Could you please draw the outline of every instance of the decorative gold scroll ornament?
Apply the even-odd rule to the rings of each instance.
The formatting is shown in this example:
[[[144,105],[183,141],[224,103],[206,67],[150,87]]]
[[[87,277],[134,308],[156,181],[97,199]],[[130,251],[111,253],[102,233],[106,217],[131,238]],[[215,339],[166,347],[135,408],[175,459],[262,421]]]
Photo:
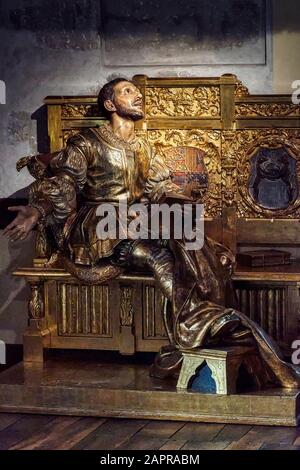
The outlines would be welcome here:
[[[61,117],[64,118],[68,118],[89,117],[97,117],[99,116],[98,105],[96,104],[88,104],[76,105],[70,104],[66,104],[62,106]]]
[[[231,193],[237,208],[237,216],[240,218],[287,218],[295,219],[300,217],[300,198],[299,194],[294,202],[284,209],[267,209],[259,206],[251,196],[249,192],[249,179],[251,176],[251,158],[261,147],[274,148],[285,148],[291,157],[296,160],[296,170],[298,182],[300,182],[300,134],[299,130],[287,129],[277,129],[269,130],[265,129],[263,130],[247,130],[232,132],[230,131],[222,133],[222,178],[223,198],[229,198]]]
[[[235,112],[237,117],[256,117],[254,116],[263,117],[282,117],[290,115],[299,116],[300,114],[300,108],[298,105],[278,103],[241,103],[235,105]]]
[[[161,87],[151,88],[147,88],[145,99],[147,117],[204,117],[218,117],[220,114],[220,92],[219,87],[213,86],[202,86],[194,88],[189,87],[185,88],[165,88]]]

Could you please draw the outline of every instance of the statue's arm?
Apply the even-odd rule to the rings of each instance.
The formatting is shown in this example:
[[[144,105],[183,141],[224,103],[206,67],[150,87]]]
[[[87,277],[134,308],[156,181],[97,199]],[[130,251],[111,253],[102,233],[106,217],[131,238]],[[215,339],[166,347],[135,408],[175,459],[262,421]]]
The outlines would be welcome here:
[[[65,222],[69,215],[76,210],[77,200],[77,194],[81,192],[86,181],[88,152],[88,148],[84,138],[79,135],[70,139],[65,149],[64,149],[53,157],[50,162],[50,171],[52,176],[40,179],[34,182],[31,188],[29,200],[29,205],[40,210],[42,216],[46,219],[48,223],[61,223]]]
[[[41,175],[31,186],[28,206],[16,206],[8,209],[17,212],[17,217],[4,229],[4,234],[12,240],[25,239],[36,223],[42,219],[45,224],[64,223],[67,219],[76,209],[76,203],[77,195],[82,189],[86,180],[88,153],[89,148],[82,136],[78,135],[69,139],[66,148],[59,152],[54,154],[49,165],[49,177]]]
[[[177,196],[179,200],[184,198],[184,190],[177,185],[172,181],[171,174],[170,170],[164,162],[162,157],[156,153],[152,150],[152,154],[149,172],[145,188],[145,195],[153,202],[160,202],[165,199],[166,194],[171,200],[173,194],[175,201]]]

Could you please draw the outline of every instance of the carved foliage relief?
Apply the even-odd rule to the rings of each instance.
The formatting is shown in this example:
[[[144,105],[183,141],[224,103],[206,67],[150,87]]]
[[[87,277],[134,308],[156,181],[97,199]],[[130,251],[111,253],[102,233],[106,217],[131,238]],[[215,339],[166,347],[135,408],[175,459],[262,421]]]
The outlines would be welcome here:
[[[300,116],[300,106],[288,103],[239,103],[235,105],[235,112],[237,117],[271,117]]]
[[[179,86],[161,84],[157,81],[158,86],[146,86],[143,91],[145,98],[145,124],[138,131],[139,135],[146,137],[167,162],[166,148],[184,146],[194,147],[204,152],[204,163],[208,172],[208,189],[203,199],[206,217],[219,217],[224,206],[236,205],[238,217],[261,218],[298,218],[300,214],[300,130],[295,128],[271,128],[265,126],[269,119],[281,118],[278,123],[297,118],[300,114],[300,107],[285,100],[271,101],[270,99],[252,100],[246,87],[237,78],[235,92],[235,118],[261,119],[261,127],[237,131],[233,122],[231,130],[198,129],[202,125],[193,121],[197,119],[215,120],[221,122],[221,105],[220,88],[218,84],[205,84],[198,86],[192,84]],[[68,138],[81,130],[84,121],[101,125],[102,120],[96,117],[94,103],[71,104],[66,102],[62,107],[61,115],[63,119],[62,137],[64,146]],[[182,158],[171,152],[173,160],[170,169],[174,172],[182,172]],[[172,126],[168,125],[170,119]]]
[[[66,104],[62,106],[62,110],[61,114],[62,118],[72,118],[91,117],[95,117],[99,116],[99,113],[97,104],[77,104],[79,105],[71,104]]]
[[[220,91],[218,86],[202,86],[200,87],[191,87],[165,88],[161,87],[151,88],[147,88],[145,97],[146,109],[146,113],[147,117],[164,117],[168,118],[179,117],[186,117],[190,118],[195,117],[218,117],[220,114]]]

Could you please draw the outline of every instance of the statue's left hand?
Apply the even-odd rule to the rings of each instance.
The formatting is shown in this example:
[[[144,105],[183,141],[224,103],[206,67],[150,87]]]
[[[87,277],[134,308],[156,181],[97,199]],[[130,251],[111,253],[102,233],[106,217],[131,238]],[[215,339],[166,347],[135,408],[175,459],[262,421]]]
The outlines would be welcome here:
[[[41,216],[40,212],[34,207],[28,206],[15,206],[7,208],[9,210],[18,212],[16,218],[4,229],[3,234],[13,241],[20,240],[24,240],[36,224]]]

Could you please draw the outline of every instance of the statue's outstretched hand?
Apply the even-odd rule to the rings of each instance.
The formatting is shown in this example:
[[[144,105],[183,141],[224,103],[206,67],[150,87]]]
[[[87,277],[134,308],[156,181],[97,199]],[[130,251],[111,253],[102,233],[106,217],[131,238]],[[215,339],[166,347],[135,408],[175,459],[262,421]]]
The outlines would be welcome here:
[[[8,210],[18,212],[16,218],[4,229],[3,234],[13,241],[20,240],[24,240],[36,224],[41,216],[40,212],[35,207],[27,206],[15,206],[7,208]]]

